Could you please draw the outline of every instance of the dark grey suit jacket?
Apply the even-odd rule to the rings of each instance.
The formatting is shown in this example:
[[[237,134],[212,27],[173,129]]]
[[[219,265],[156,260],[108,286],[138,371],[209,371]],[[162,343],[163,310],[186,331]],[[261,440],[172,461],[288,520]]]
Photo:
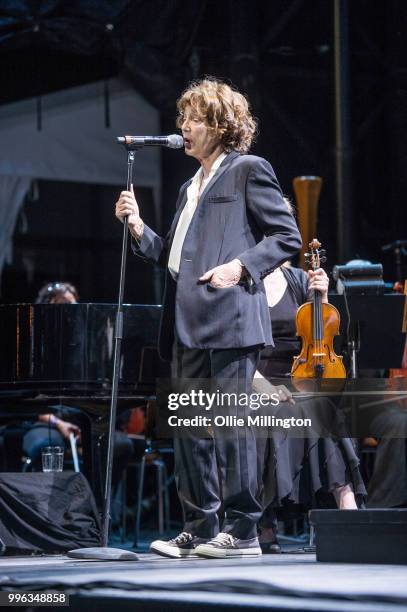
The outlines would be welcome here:
[[[178,282],[173,281],[167,267],[159,346],[161,357],[170,360],[175,328],[180,341],[188,348],[220,349],[272,344],[271,324],[262,278],[296,253],[301,247],[301,240],[296,223],[283,200],[281,190],[271,165],[263,158],[231,152],[227,156],[202,194],[186,235],[182,250]],[[180,187],[176,213],[167,237],[162,238],[146,225],[139,247],[134,249],[136,253],[166,267],[174,234],[180,214],[187,201],[187,189],[191,180]],[[197,280],[211,268],[229,262],[237,257],[246,268],[252,280],[226,289],[215,289],[209,284],[202,284]]]

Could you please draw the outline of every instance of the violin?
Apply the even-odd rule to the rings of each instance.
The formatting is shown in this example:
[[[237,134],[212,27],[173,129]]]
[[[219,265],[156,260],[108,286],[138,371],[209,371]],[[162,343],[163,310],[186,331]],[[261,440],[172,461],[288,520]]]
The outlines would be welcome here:
[[[333,347],[333,338],[339,334],[340,318],[338,310],[331,304],[322,302],[322,297],[320,292],[315,289],[312,301],[305,303],[298,308],[296,316],[296,333],[302,340],[302,346],[300,354],[294,357],[291,373],[292,378],[312,378],[316,379],[327,378],[346,378],[346,372],[342,357],[336,354]],[[313,239],[309,245],[310,252],[305,254],[306,262],[314,271],[321,267],[321,263],[326,261],[325,250],[321,250],[321,244],[317,239]]]

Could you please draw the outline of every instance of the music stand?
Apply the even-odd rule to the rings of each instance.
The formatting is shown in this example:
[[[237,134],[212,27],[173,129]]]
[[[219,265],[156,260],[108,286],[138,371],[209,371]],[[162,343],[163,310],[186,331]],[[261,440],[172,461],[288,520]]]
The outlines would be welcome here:
[[[337,308],[341,316],[340,335],[335,338],[335,351],[339,354],[346,353],[350,361],[351,379],[357,379],[359,370],[364,369],[380,370],[400,367],[403,357],[405,342],[405,335],[402,331],[405,296],[400,294],[370,295],[348,294],[347,296],[335,294],[329,295],[329,302]],[[351,413],[352,431],[356,432],[359,428],[359,413],[356,400],[353,396],[351,400]],[[346,299],[350,316],[349,321]]]
[[[351,361],[352,377],[356,379],[359,369],[377,369],[400,368],[405,344],[405,335],[402,331],[403,313],[405,296],[401,294],[363,295],[348,295],[347,298],[350,315],[349,339],[347,331],[349,322],[344,295],[336,294],[329,294],[329,300],[339,311],[341,319],[340,334],[335,340],[336,351],[339,355],[346,351]],[[349,343],[353,344],[354,355],[350,354]]]

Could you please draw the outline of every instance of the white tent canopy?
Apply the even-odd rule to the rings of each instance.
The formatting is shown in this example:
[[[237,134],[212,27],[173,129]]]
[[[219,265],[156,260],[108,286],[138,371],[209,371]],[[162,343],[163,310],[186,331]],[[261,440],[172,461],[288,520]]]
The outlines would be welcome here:
[[[118,185],[126,184],[126,154],[124,148],[115,143],[115,136],[128,134],[155,135],[159,133],[159,113],[127,83],[122,80],[110,80],[110,129],[106,128],[104,122],[104,105],[103,82],[78,87],[47,95],[42,98],[42,131],[37,130],[37,108],[35,99],[25,100],[0,107],[0,273],[6,257],[10,255],[10,246],[17,216],[32,179],[42,179]],[[161,185],[160,150],[149,148],[136,155],[134,170],[134,184],[144,187],[151,187],[154,192],[155,207],[159,206]]]
[[[127,134],[159,134],[159,113],[127,84],[119,80],[111,80],[110,85],[110,111],[111,127],[106,129],[104,123],[104,106],[103,83],[99,82],[47,95],[42,98],[42,131],[37,131],[36,100],[31,99],[0,107],[0,175],[9,174],[52,180],[70,180],[80,182],[122,184],[125,179],[125,154],[122,148],[115,143],[115,136]],[[136,157],[135,174],[137,184],[158,189],[160,184],[159,150],[150,148]]]

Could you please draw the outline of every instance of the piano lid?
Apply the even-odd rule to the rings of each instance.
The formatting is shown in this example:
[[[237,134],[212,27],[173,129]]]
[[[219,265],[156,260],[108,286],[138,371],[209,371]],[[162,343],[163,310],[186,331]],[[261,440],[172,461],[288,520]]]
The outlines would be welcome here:
[[[117,306],[113,304],[79,303],[75,304],[28,304],[0,305],[0,336],[1,340],[0,363],[0,390],[12,388],[39,389],[45,392],[72,393],[87,390],[109,390],[113,371],[114,329]],[[123,306],[124,318],[124,330],[121,351],[119,392],[135,390],[135,385],[154,387],[155,377],[159,375],[160,364],[157,349],[161,305],[127,305]]]

